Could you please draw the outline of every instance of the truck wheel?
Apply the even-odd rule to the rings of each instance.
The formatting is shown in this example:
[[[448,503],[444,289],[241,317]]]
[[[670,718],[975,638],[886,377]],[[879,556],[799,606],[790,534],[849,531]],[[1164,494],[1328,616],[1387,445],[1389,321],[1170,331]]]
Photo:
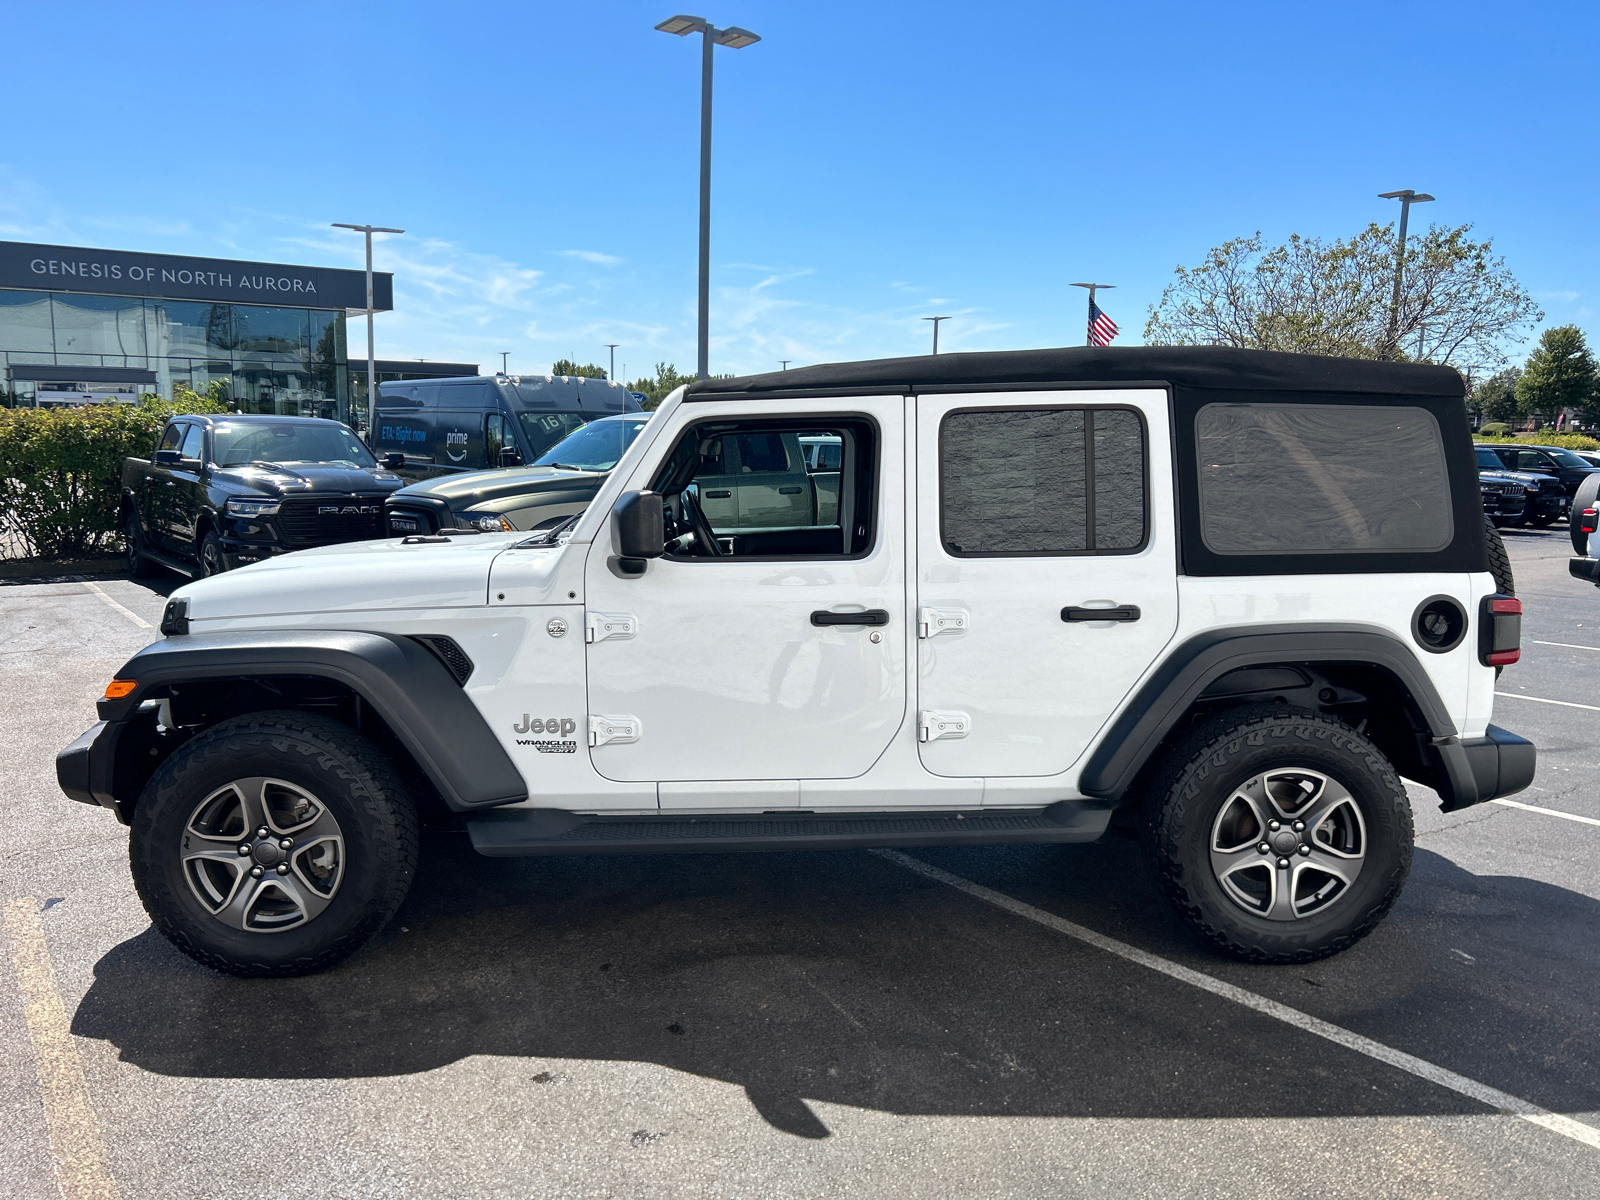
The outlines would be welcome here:
[[[1529,523],[1536,528],[1545,528],[1553,524],[1558,518],[1558,514],[1538,514],[1529,518]]]
[[[1345,950],[1376,927],[1397,899],[1410,868],[1413,848],[1412,814],[1404,788],[1387,759],[1369,740],[1333,718],[1289,705],[1230,710],[1197,728],[1165,761],[1151,831],[1151,844],[1159,882],[1183,918],[1207,941],[1235,957],[1256,962],[1306,962]]]
[[[198,555],[200,569],[202,577],[216,576],[226,571],[227,567],[220,542],[215,533],[208,531],[201,540]]]
[[[144,543],[137,511],[130,507],[123,515],[122,531],[127,574],[136,578],[145,578],[154,574],[155,566],[145,558]]]
[[[1485,533],[1487,544],[1490,571],[1494,579],[1497,591],[1506,595],[1515,595],[1514,577],[1509,557],[1503,540],[1492,522],[1486,517]]]
[[[138,801],[130,838],[130,859],[135,886],[156,928],[182,951],[208,967],[243,976],[290,976],[322,970],[360,948],[381,929],[401,904],[413,877],[418,850],[415,807],[390,764],[376,747],[347,726],[325,717],[288,710],[250,714],[221,723],[187,742],[160,767]]]

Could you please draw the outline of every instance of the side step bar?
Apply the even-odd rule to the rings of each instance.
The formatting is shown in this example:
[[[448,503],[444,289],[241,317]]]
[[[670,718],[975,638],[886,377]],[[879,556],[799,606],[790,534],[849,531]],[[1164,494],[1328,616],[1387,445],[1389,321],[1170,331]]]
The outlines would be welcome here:
[[[1112,805],[1099,800],[1068,800],[1035,810],[857,814],[767,813],[756,815],[627,817],[583,816],[557,809],[498,809],[473,814],[465,820],[475,850],[489,857],[647,853],[686,853],[1091,842],[1103,836],[1112,815]]]

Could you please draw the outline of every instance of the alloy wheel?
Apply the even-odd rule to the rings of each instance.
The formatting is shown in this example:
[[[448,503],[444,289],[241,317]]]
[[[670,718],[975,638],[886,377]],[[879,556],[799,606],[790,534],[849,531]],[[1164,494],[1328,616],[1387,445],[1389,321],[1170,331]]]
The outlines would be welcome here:
[[[1208,854],[1214,876],[1229,899],[1250,913],[1274,921],[1293,921],[1319,915],[1348,895],[1361,871],[1367,851],[1366,827],[1358,804],[1348,790],[1326,774],[1305,767],[1277,768],[1249,778],[1232,791],[1213,823]]]
[[[255,777],[236,780],[212,792],[198,804],[183,828],[181,855],[184,874],[195,897],[209,914],[235,931],[270,933],[296,928],[316,918],[329,906],[340,885],[346,864],[345,842],[339,824],[327,807],[305,788],[279,779]]]

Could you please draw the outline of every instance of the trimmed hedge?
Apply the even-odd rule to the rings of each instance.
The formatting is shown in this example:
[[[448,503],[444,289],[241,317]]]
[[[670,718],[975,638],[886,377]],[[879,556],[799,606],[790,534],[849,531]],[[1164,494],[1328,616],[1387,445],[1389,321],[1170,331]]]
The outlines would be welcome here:
[[[1600,440],[1583,434],[1548,433],[1505,436],[1492,436],[1474,435],[1474,440],[1479,443],[1496,444],[1515,444],[1519,442],[1563,448],[1571,450],[1600,451]]]
[[[179,387],[172,401],[152,396],[138,406],[118,404],[63,408],[0,409],[0,557],[75,558],[116,550],[123,459],[131,456],[150,457],[167,417],[180,413],[219,413],[227,411],[216,387],[203,396]]]

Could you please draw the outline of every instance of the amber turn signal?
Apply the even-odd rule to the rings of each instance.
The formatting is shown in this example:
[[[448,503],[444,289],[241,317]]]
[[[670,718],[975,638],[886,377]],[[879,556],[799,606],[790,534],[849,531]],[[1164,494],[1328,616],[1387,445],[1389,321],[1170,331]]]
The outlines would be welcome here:
[[[112,700],[123,698],[133,692],[137,686],[137,682],[133,680],[114,679],[107,685],[103,699]]]

